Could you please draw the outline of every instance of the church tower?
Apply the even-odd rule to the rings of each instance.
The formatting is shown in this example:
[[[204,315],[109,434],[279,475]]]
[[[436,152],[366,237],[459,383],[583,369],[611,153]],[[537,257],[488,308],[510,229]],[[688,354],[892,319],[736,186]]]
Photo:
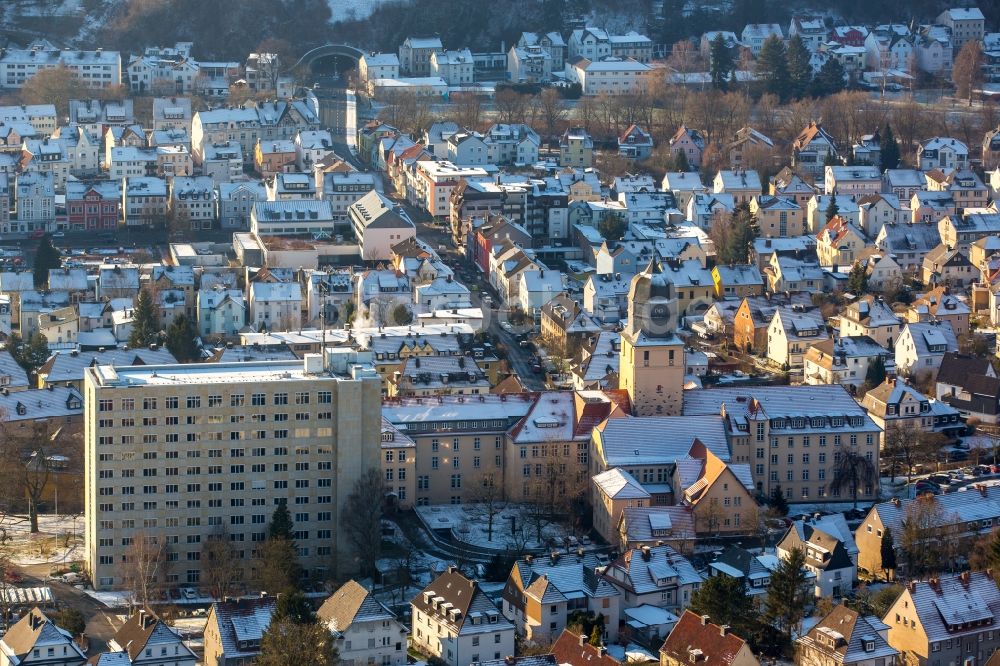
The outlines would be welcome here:
[[[663,415],[680,415],[682,406],[682,395],[685,372],[684,344],[676,333],[679,314],[679,306],[675,286],[654,260],[632,280],[628,300],[628,324],[621,334],[619,388],[627,391],[632,402],[633,412],[640,416]]]

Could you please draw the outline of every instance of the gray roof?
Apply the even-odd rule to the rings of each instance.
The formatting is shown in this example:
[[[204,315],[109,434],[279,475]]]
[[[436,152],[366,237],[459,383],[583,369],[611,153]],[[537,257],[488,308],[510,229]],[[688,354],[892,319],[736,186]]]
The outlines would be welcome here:
[[[921,626],[930,643],[982,632],[982,627],[978,625],[981,620],[993,625],[1000,614],[1000,588],[988,572],[976,571],[958,575],[941,576],[936,584],[921,581],[915,583],[915,592],[903,592],[910,595]],[[973,623],[965,628],[959,628],[965,623]]]
[[[12,390],[17,390],[29,388],[29,383],[26,371],[16,362],[10,352],[6,350],[0,350],[0,386]]]
[[[630,549],[609,565],[609,569],[618,569],[624,574],[626,586],[639,595],[657,592],[668,585],[699,585],[703,579],[690,562],[672,547],[666,544],[649,548],[649,559],[647,560],[644,551],[637,548]],[[671,580],[670,584],[659,584],[663,580]],[[609,571],[608,576],[614,577]]]
[[[600,433],[605,464],[609,467],[675,463],[679,459],[686,458],[696,437],[714,454],[725,462],[731,459],[723,421],[716,405],[714,413],[708,412],[701,415],[629,417],[611,419],[597,429]]]
[[[39,375],[45,375],[46,384],[71,381],[82,381],[85,369],[92,366],[101,365],[126,366],[137,365],[159,365],[176,364],[177,360],[170,352],[163,348],[155,350],[143,349],[115,349],[102,352],[56,352],[39,370]]]

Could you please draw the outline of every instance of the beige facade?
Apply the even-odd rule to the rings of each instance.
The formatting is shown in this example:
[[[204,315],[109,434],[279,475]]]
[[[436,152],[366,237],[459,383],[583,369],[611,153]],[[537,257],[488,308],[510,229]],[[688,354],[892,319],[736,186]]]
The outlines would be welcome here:
[[[324,576],[347,573],[354,565],[347,545],[338,542],[339,513],[357,478],[380,464],[380,382],[372,369],[362,365],[348,366],[346,356],[325,362],[311,354],[303,361],[88,368],[84,377],[85,439],[86,560],[96,589],[118,588],[123,585],[121,564],[135,539],[165,540],[167,562],[161,583],[167,586],[200,583],[202,544],[216,531],[227,530],[239,556],[249,562],[279,499],[286,499],[295,524],[300,563],[311,573]]]

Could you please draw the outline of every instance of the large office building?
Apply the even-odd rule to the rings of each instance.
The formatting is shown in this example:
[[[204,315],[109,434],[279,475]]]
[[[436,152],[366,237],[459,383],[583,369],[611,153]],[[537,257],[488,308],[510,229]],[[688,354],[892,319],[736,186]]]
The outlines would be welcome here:
[[[130,544],[139,539],[165,539],[167,565],[159,582],[167,586],[200,583],[202,547],[211,535],[227,532],[238,553],[250,566],[256,546],[264,540],[268,521],[280,500],[286,500],[296,528],[294,536],[301,564],[311,574],[327,577],[349,574],[356,565],[338,525],[341,510],[358,477],[369,469],[380,467],[381,382],[363,353],[337,349],[295,361],[118,367],[97,365],[87,368],[85,379],[85,479],[87,560],[96,590],[121,587]]]

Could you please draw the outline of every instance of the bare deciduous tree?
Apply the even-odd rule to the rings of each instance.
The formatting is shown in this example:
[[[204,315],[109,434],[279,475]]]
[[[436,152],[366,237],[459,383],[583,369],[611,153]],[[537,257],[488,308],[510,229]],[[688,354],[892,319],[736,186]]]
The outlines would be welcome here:
[[[169,546],[164,535],[141,530],[134,533],[125,553],[125,559],[121,569],[124,585],[131,593],[130,602],[133,607],[143,608],[156,599],[164,588],[169,568]]]
[[[381,551],[381,521],[384,509],[385,490],[381,472],[377,468],[372,468],[360,476],[356,481],[341,513],[341,529],[353,546],[361,572],[365,575],[376,574],[375,563]]]
[[[492,541],[493,537],[494,521],[504,508],[502,482],[494,472],[483,472],[474,482],[471,499],[474,505],[476,512],[487,523],[487,541]]]
[[[232,544],[228,531],[223,528],[217,530],[208,536],[202,548],[202,571],[201,582],[213,598],[220,601],[238,591],[244,580],[244,574],[243,565]]]

